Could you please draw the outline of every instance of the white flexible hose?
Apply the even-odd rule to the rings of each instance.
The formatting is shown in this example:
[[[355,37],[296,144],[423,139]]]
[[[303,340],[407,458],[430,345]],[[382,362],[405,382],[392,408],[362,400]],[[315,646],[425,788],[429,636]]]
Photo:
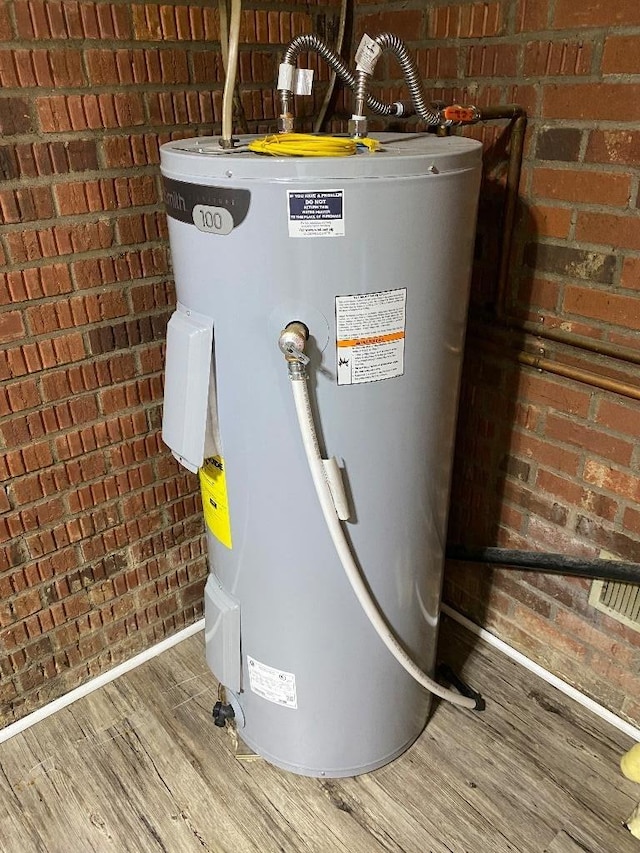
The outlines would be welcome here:
[[[227,0],[218,0],[219,17],[220,35],[221,53],[224,71],[226,76],[228,65],[228,46],[229,30],[228,17]]]
[[[233,101],[237,72],[239,35],[241,19],[241,0],[231,0],[231,12],[228,39],[228,50],[225,83],[223,94],[222,119],[222,139],[230,143],[233,130]]]
[[[341,524],[337,516],[330,490],[327,482],[310,403],[306,378],[295,379],[291,382],[298,421],[308,464],[326,524],[342,566],[361,606],[377,634],[394,657],[419,684],[432,693],[456,705],[472,709],[476,707],[476,700],[461,695],[443,687],[424,673],[404,651],[373,600],[355,562]]]

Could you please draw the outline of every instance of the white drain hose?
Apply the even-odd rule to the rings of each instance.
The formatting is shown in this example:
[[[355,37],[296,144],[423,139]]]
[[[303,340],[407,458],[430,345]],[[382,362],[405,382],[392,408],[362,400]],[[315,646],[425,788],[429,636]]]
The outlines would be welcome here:
[[[387,648],[404,669],[425,689],[445,700],[464,708],[475,709],[477,704],[475,699],[466,697],[443,687],[423,672],[407,654],[401,646],[373,600],[355,562],[336,511],[326,475],[317,437],[314,420],[309,398],[306,371],[302,372],[291,379],[296,412],[308,464],[326,524],[341,563],[360,604],[374,629]]]

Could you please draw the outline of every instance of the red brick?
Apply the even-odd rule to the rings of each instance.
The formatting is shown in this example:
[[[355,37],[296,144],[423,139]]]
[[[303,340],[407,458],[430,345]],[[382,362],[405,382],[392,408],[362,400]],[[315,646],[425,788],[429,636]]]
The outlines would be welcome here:
[[[62,132],[72,130],[72,125],[66,97],[61,95],[55,96],[51,95],[46,97],[40,97],[35,99],[35,105],[40,127],[43,133],[54,132]]]
[[[15,413],[34,407],[40,403],[40,395],[34,379],[28,379],[23,381],[13,383],[5,386],[2,390],[7,402],[7,409],[6,414],[10,412]]]
[[[628,507],[625,510],[623,518],[623,523],[624,529],[640,536],[640,511],[634,508]]]
[[[570,475],[576,475],[579,465],[579,454],[553,443],[535,438],[529,434],[513,431],[510,438],[510,453],[518,455],[530,460],[559,471],[563,471]]]
[[[204,37],[204,30],[203,9],[191,6],[188,8],[190,35],[193,41],[202,41]]]
[[[518,481],[506,479],[501,484],[502,496],[505,500],[517,505],[526,511],[526,515],[521,516],[517,524],[509,524],[516,530],[522,529],[521,522],[533,515],[539,516],[560,526],[565,526],[568,518],[568,509],[557,501],[551,500],[546,496],[535,492]],[[501,520],[503,524],[507,523],[501,509]]]
[[[630,401],[624,403],[603,398],[599,403],[596,416],[596,422],[615,432],[635,438],[640,434],[640,403],[634,403]]]
[[[80,51],[76,50],[53,50],[48,53],[48,60],[54,87],[80,87],[86,85],[86,80],[82,66],[82,55]]]
[[[518,603],[514,610],[514,617],[517,625],[531,633],[533,637],[544,638],[544,642],[550,647],[570,656],[574,659],[584,660],[586,653],[585,646],[570,634],[565,634],[542,616],[532,612]]]
[[[622,465],[629,465],[634,447],[632,443],[595,430],[592,424],[585,423],[581,424],[572,419],[549,413],[546,418],[545,433],[547,437],[579,447]]]
[[[638,48],[638,35],[632,36],[610,36],[606,38],[602,60],[602,73],[621,74],[640,74],[640,52]]]
[[[268,21],[267,12],[264,10],[257,10],[255,13],[255,20],[256,38],[258,42],[264,44],[268,43]],[[295,13],[294,15],[294,24],[295,22]],[[298,16],[301,17],[301,12]]]
[[[540,237],[568,238],[573,212],[571,208],[561,207],[553,207],[536,204],[530,206],[527,211],[526,227],[529,232]]]
[[[25,331],[21,312],[17,311],[5,311],[0,314],[0,344],[6,343],[20,339],[24,337]]]
[[[539,469],[536,478],[536,483],[541,489],[566,501],[570,504],[598,517],[611,521],[615,519],[618,509],[618,503],[609,497],[585,488],[581,485],[543,469]]]
[[[640,131],[617,129],[613,130],[593,130],[590,135],[586,155],[586,160],[592,162],[610,163],[615,165],[622,164],[636,165],[640,159]]]
[[[113,85],[120,82],[120,77],[116,63],[115,53],[111,50],[105,49],[88,49],[85,53],[85,60],[87,67],[89,78],[89,82],[94,85]]]
[[[16,202],[15,192],[10,190],[0,191],[0,212],[2,217],[2,221],[6,224],[11,223],[16,223],[20,221],[20,214]]]
[[[10,41],[12,37],[12,30],[11,21],[9,15],[9,11],[8,6],[4,5],[0,7],[0,41]]]
[[[466,77],[488,76],[492,77],[515,76],[517,72],[519,49],[516,45],[498,44],[489,45],[475,44],[468,48],[466,62]]]
[[[184,84],[189,82],[189,71],[187,62],[187,58],[184,52],[180,51],[163,49],[159,52],[161,81],[165,84]]]
[[[631,26],[640,24],[640,8],[635,0],[592,0],[588,3],[577,3],[573,0],[557,0],[553,22],[554,26],[560,28],[589,27],[596,27],[620,25]]]
[[[602,213],[592,213],[585,211],[579,211],[576,228],[576,240],[591,243],[604,245],[617,248],[624,247],[640,251],[640,217],[634,216],[618,216],[614,214]]]
[[[529,42],[525,45],[524,60],[524,76],[529,77],[542,77],[568,75],[577,76],[590,73],[592,56],[592,43],[580,41],[548,41]]]
[[[494,36],[500,34],[502,30],[502,7],[500,3],[486,3],[482,4],[467,4],[459,6],[431,7],[427,38],[469,38]],[[380,16],[388,19],[385,28],[395,32],[394,20],[397,12],[390,12]],[[417,38],[418,29],[415,27],[413,38]]]
[[[67,142],[34,143],[16,145],[15,150],[18,167],[16,176],[27,176],[31,177],[56,174],[64,174],[75,171],[83,171],[97,168],[96,144],[94,140],[80,139]]]
[[[550,118],[557,118],[565,121],[573,119],[586,120],[634,122],[640,120],[640,83],[579,83],[577,84],[549,84],[543,86],[543,116]]]
[[[556,200],[592,204],[628,206],[630,194],[630,176],[580,169],[552,169],[538,168],[534,171],[531,189],[533,195]]]
[[[34,37],[34,32],[28,5],[28,0],[16,0],[14,5],[17,28],[17,34],[19,38],[29,39]]]
[[[205,7],[203,11],[203,19],[205,40],[220,40],[220,35],[219,15],[216,9],[209,7]],[[241,22],[241,37],[244,36],[244,32],[246,32],[247,10],[242,13]]]
[[[158,19],[156,19],[154,28],[150,25],[147,14],[149,7],[141,4],[134,4],[132,7],[134,39],[146,41],[154,39],[158,41],[161,37],[161,32]]]
[[[553,311],[557,310],[559,299],[560,288],[558,282],[543,279],[537,278],[530,278],[522,279],[519,290],[519,297],[522,304],[527,306],[528,313],[539,313],[540,310],[547,311]]]
[[[18,51],[13,52],[9,50],[0,50],[0,84],[5,88],[13,88],[17,86],[21,76],[18,71]]]
[[[357,23],[357,38],[358,41],[364,32],[374,35],[383,32],[392,31],[405,41],[415,41],[422,38],[424,16],[421,10],[399,10],[392,12],[380,12],[362,16]],[[275,43],[279,43],[279,29],[276,22],[276,38]]]
[[[584,476],[585,481],[626,498],[636,501],[640,498],[640,482],[637,477],[620,470],[614,469],[611,465],[590,459],[585,463]]]
[[[549,6],[549,0],[519,0],[517,12],[517,30],[521,32],[533,32],[539,30],[546,30],[547,26]]]
[[[40,610],[42,605],[40,599],[39,594],[35,589],[17,597],[10,603],[16,619],[22,619]]]
[[[0,97],[0,134],[7,136],[14,134],[30,133],[34,127],[31,115],[32,109],[30,102],[27,99],[18,97]]]
[[[585,417],[589,409],[591,397],[589,392],[578,389],[567,381],[550,379],[524,368],[518,375],[518,392],[521,402],[529,402],[540,405],[548,406],[553,409]]]
[[[640,258],[634,257],[626,257],[623,261],[623,265],[620,283],[622,287],[636,290],[640,290]]]
[[[566,286],[563,305],[566,314],[577,314],[583,317],[588,317],[598,320],[606,316],[607,322],[633,329],[640,329],[640,300],[632,296],[625,296],[604,291],[590,290],[574,286]]]
[[[633,669],[635,665],[635,659],[636,651],[622,644],[617,640],[607,635],[606,631],[588,623],[583,619],[564,609],[559,609],[555,620],[557,625],[573,636],[580,640],[586,645],[607,655],[621,665]],[[638,677],[634,672],[634,677]]]

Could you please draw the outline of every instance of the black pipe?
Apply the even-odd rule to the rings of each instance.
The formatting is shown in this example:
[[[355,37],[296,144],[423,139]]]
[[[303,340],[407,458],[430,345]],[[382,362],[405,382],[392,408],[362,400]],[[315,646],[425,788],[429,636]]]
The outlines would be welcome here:
[[[495,547],[468,548],[459,545],[448,545],[446,552],[447,559],[461,561],[465,561],[536,572],[614,581],[640,585],[640,564],[620,561],[600,559],[589,560],[560,554],[504,549]]]

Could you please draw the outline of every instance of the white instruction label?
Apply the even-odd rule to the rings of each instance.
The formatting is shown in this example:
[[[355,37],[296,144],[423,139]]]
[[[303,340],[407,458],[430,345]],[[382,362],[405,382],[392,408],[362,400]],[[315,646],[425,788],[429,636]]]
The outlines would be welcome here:
[[[293,83],[296,67],[288,63],[281,63],[279,66],[279,70],[277,86],[278,90],[287,90],[291,91],[293,87]]]
[[[344,197],[344,190],[324,190],[326,191],[303,192],[287,191],[288,215],[289,237],[338,237],[345,236]]]
[[[306,96],[311,96],[313,89],[313,85],[314,69],[297,69],[295,74],[293,92],[295,95]]]
[[[400,376],[404,374],[404,351],[406,320],[406,288],[388,291],[336,297],[337,377],[339,386],[384,380]]]
[[[247,655],[250,686],[251,691],[269,701],[290,708],[297,709],[296,679],[294,674],[276,669],[266,665]]]
[[[355,53],[356,66],[358,70],[364,71],[369,74],[373,74],[378,59],[382,53],[381,47],[368,35],[364,34]]]
[[[312,90],[314,73],[313,69],[296,69],[294,66],[287,63],[280,63],[279,70],[277,88],[287,90],[292,92],[296,95],[312,95]]]

